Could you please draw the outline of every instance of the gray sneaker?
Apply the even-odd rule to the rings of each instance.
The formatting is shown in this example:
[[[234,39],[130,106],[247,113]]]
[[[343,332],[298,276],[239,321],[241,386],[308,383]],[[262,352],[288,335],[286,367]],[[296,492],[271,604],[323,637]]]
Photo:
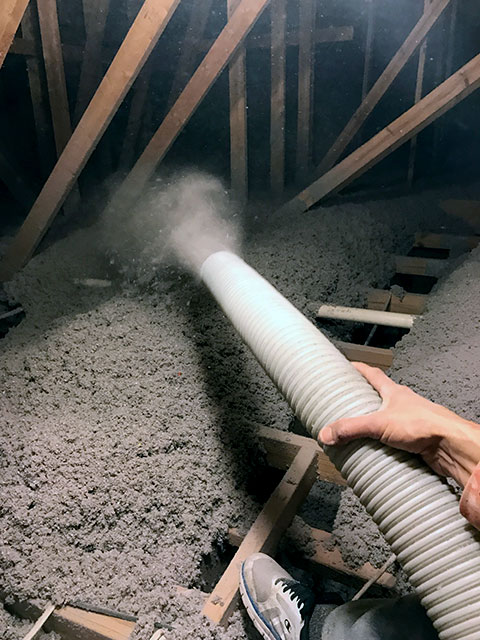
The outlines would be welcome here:
[[[241,566],[240,577],[240,593],[246,609],[256,628],[265,640],[308,640],[308,632],[310,619],[315,604],[313,594],[309,588],[292,578],[281,566],[268,556],[262,553],[256,553],[245,560]]]

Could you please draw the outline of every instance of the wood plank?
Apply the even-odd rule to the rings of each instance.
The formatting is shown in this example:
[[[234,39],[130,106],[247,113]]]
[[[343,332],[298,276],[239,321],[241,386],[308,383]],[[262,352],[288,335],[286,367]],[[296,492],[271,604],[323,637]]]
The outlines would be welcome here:
[[[414,98],[414,104],[418,103],[422,96],[423,90],[424,74],[427,48],[428,44],[428,38],[425,38],[420,48],[418,60],[416,82]],[[410,148],[407,175],[407,183],[410,187],[413,183],[415,161],[417,145],[417,136],[414,136],[410,142]],[[424,5],[423,14],[427,13],[430,7],[432,0],[424,0]]]
[[[480,236],[475,235],[465,236],[442,233],[441,234],[421,232],[417,232],[415,235],[415,241],[414,246],[419,247],[438,249],[448,249],[459,253],[469,251],[477,247],[480,242]]]
[[[61,42],[57,10],[57,0],[37,0],[37,5],[43,53],[53,127],[57,157],[61,154],[71,136],[71,124]]]
[[[280,211],[291,214],[305,211],[327,195],[346,186],[427,126],[476,90],[480,85],[480,53],[421,100],[342,161],[283,206]]]
[[[370,86],[371,64],[375,26],[375,7],[374,0],[367,0],[368,4],[367,26],[365,42],[365,48],[364,67],[362,83],[362,101],[364,101]]]
[[[240,202],[245,203],[248,195],[247,110],[246,65],[246,52],[244,44],[241,44],[231,60],[229,66],[229,98],[230,120],[230,170],[232,191]],[[227,0],[228,19],[230,20],[237,9],[241,0]]]
[[[267,461],[270,466],[283,470],[287,470],[302,447],[312,447],[317,453],[317,476],[321,480],[344,486],[346,486],[346,482],[326,455],[316,441],[312,438],[301,436],[290,432],[286,432],[266,427],[260,427],[258,433],[259,438],[266,451]]]
[[[23,640],[33,640],[41,630],[44,625],[53,613],[56,607],[54,604],[49,604],[39,617],[35,622],[32,628],[27,633],[23,638]]]
[[[152,60],[148,60],[138,77],[134,85],[132,98],[130,106],[128,119],[121,151],[119,159],[119,166],[123,168],[130,168],[134,161],[139,140],[140,130],[145,112],[153,66]]]
[[[176,102],[168,113],[131,171],[114,195],[108,207],[113,211],[131,205],[135,200],[197,108],[219,75],[229,62],[244,39],[253,26],[267,4],[269,0],[243,0],[199,66]]]
[[[440,208],[450,215],[459,218],[469,224],[474,232],[475,233],[480,233],[480,201],[470,200],[465,200],[452,199],[440,201],[439,204]]]
[[[383,310],[387,299],[390,299],[389,310],[393,312],[412,314],[422,314],[425,308],[427,296],[418,294],[409,293],[405,293],[402,298],[392,294],[388,291],[374,289],[369,292],[368,296],[367,305],[369,309]]]
[[[78,123],[89,101],[95,92],[101,79],[102,67],[102,47],[105,28],[110,6],[110,0],[95,0],[95,11],[93,15],[87,14],[86,19],[87,35],[85,45],[84,55],[81,67],[80,79],[74,114],[74,122]]]
[[[27,262],[72,188],[82,170],[164,29],[180,0],[146,0],[76,129],[13,242],[8,249],[0,268],[0,280],[8,279]]]
[[[50,123],[47,105],[48,100],[43,80],[43,71],[40,59],[41,44],[32,3],[25,11],[21,26],[23,38],[32,43],[36,55],[26,57],[26,63],[35,128],[40,173],[45,180],[54,163],[50,134]]]
[[[0,68],[1,68],[12,43],[15,35],[19,27],[25,11],[28,4],[29,0],[2,0],[2,6],[0,10]]]
[[[286,0],[275,0],[271,6],[271,88],[270,111],[270,184],[272,193],[275,198],[280,198],[284,190],[285,158],[285,107],[286,85],[286,42],[287,6]]]
[[[200,51],[198,44],[203,37],[211,11],[213,0],[195,0],[191,12],[184,39],[182,44],[180,57],[175,69],[175,72],[167,102],[167,108],[170,109],[177,99],[195,70],[196,64],[196,60]],[[212,39],[205,42],[204,51],[208,50],[213,43]]]
[[[304,180],[310,166],[311,156],[311,133],[312,111],[313,83],[314,49],[312,29],[315,29],[316,7],[314,0],[303,0],[299,5],[299,43],[298,66],[298,87],[297,120],[296,161],[296,179],[298,183]]]
[[[316,28],[313,33],[313,40],[315,44],[352,41],[354,36],[354,30],[353,26],[343,26],[337,27],[331,26],[324,28]],[[248,36],[245,41],[245,46],[249,49],[257,49],[255,48],[267,49],[271,49],[271,36],[269,32],[264,34],[252,34]],[[286,47],[299,47],[299,30],[287,31],[286,36]],[[199,51],[208,50],[213,43],[211,39],[205,39],[197,42],[196,44]]]
[[[45,631],[54,631],[66,640],[129,640],[136,623],[130,620],[126,620],[108,615],[90,612],[71,606],[65,606],[54,611],[44,626]],[[23,618],[36,621],[43,611],[38,606],[26,601],[17,601],[7,606],[8,610]]]
[[[387,349],[369,346],[370,345],[361,345],[339,341],[335,341],[335,345],[345,356],[348,360],[353,361],[363,362],[371,366],[377,367],[386,370],[393,364],[394,350],[392,349]]]
[[[336,162],[385,93],[433,26],[448,4],[450,0],[433,0],[432,6],[428,12],[423,14],[404,42],[370,90],[363,101],[324,157],[316,171],[316,175],[321,175],[328,171]]]
[[[305,447],[300,449],[290,467],[262,510],[242,542],[232,560],[203,607],[202,613],[216,624],[226,624],[238,601],[239,589],[239,573],[242,562],[253,553],[262,552],[273,554],[282,534],[286,530],[316,479],[316,462],[317,452],[310,447]]]
[[[358,568],[353,568],[344,562],[339,549],[333,546],[332,534],[323,530],[309,527],[310,531],[310,537],[314,546],[315,552],[313,556],[306,556],[302,559],[309,565],[316,565],[319,567],[325,567],[338,573],[366,582],[372,579],[378,574],[378,570],[368,562]],[[376,582],[383,587],[389,589],[393,588],[396,583],[396,577],[386,571]],[[237,547],[243,542],[244,538],[236,528],[230,528],[228,532],[228,540],[231,545]]]
[[[412,256],[395,256],[395,260],[396,272],[400,274],[410,275],[427,276],[439,278],[449,263],[449,261],[440,259],[416,257]]]
[[[134,162],[139,141],[140,132],[145,113],[151,77],[153,70],[153,55],[147,61],[138,76],[132,88],[132,96],[129,108],[129,113],[122,146],[118,162],[119,168],[131,168]],[[127,5],[127,14],[130,22],[132,24],[138,12],[138,6],[136,0],[128,0]]]

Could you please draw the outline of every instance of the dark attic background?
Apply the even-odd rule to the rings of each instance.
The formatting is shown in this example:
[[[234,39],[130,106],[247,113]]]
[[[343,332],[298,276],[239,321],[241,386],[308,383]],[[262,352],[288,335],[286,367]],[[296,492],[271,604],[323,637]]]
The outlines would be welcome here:
[[[89,64],[83,92],[79,92],[83,56],[88,30],[87,2],[80,0],[58,0],[58,19],[69,112],[63,115],[57,99],[60,87],[48,84],[35,2],[31,2],[2,69],[0,80],[0,106],[4,115],[0,122],[0,193],[3,225],[14,228],[22,221],[54,165],[63,141],[55,139],[52,118],[75,125],[115,54],[139,9],[140,0],[99,1],[98,11],[104,9],[104,30],[97,26],[101,55]],[[423,3],[418,0],[327,0],[314,2],[310,21],[312,37],[309,130],[306,152],[297,153],[298,126],[300,1],[287,0],[286,95],[285,100],[285,187],[288,192],[309,183],[314,170],[361,102],[422,15]],[[113,119],[81,176],[80,187],[85,214],[91,197],[102,197],[104,181],[128,172],[227,20],[227,2],[220,0],[206,0],[200,13],[193,0],[181,1],[147,63]],[[414,161],[409,173],[410,143],[401,147],[348,187],[354,193],[368,188],[408,189],[420,185],[471,180],[478,177],[480,132],[476,126],[480,95],[474,93],[419,135]],[[270,102],[271,88],[270,33],[272,9],[266,6],[246,40],[246,113],[248,149],[248,185],[242,185],[242,197],[282,200],[283,194],[270,191]],[[173,145],[162,164],[162,169],[190,164],[230,179],[229,68],[221,73]],[[475,55],[480,31],[480,11],[473,0],[451,1],[428,33],[421,96],[426,94]],[[414,104],[419,60],[418,47],[346,149],[344,155],[372,136]]]

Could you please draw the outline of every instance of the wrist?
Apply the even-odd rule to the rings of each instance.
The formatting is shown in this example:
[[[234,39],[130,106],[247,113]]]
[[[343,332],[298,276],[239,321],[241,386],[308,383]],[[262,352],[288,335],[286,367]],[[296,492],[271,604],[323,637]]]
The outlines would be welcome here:
[[[463,487],[466,485],[470,477],[480,462],[480,425],[471,422],[453,414],[444,421],[440,429],[440,434],[442,438],[442,443],[441,450],[445,457],[444,461],[446,474],[451,476]]]

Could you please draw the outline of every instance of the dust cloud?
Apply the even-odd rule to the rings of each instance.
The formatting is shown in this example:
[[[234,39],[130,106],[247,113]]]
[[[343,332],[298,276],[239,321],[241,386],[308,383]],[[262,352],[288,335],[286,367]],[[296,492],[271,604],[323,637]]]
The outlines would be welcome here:
[[[241,239],[238,207],[229,197],[228,191],[218,178],[196,171],[187,173],[177,174],[168,179],[159,180],[140,201],[133,211],[113,214],[114,220],[103,219],[103,228],[108,234],[105,238],[112,261],[128,278],[145,280],[154,276],[157,268],[163,264],[178,262],[196,274],[207,257],[215,251],[226,250],[240,253]]]

